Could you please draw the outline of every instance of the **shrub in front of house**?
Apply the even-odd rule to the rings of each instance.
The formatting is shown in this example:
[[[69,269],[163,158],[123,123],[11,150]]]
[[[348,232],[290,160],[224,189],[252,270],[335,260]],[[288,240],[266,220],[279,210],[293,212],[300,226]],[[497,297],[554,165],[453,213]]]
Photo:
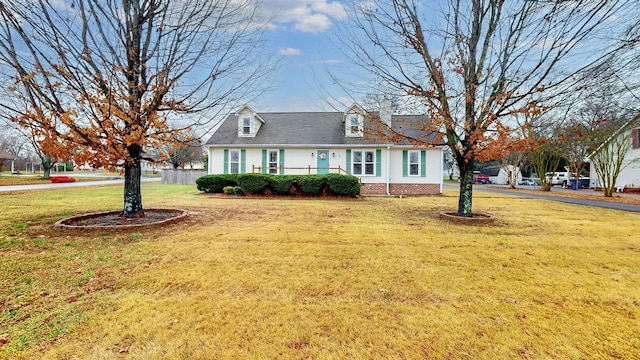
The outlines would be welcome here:
[[[238,186],[237,179],[237,175],[233,174],[214,174],[212,175],[207,175],[200,177],[196,180],[197,190],[209,193],[222,193],[224,188],[228,186]]]
[[[249,192],[255,194],[263,194],[265,190],[270,184],[270,179],[273,175],[265,174],[250,173],[246,174],[239,174],[237,177],[238,186],[242,187],[245,192]]]
[[[304,194],[311,195],[319,195],[322,188],[326,183],[327,175],[304,175],[306,176],[301,176],[298,182],[300,189]]]
[[[298,180],[301,177],[298,175],[271,175],[269,181],[274,193],[281,195],[293,195],[289,193],[292,187],[293,186],[297,186]]]
[[[242,187],[238,186],[227,186],[223,188],[223,192],[227,195],[243,196],[244,194]]]
[[[340,196],[355,196],[360,194],[361,185],[357,177],[350,175],[333,174],[311,175],[278,175],[251,173],[234,175],[230,174],[208,175],[196,179],[198,190],[213,193],[219,193],[223,192],[228,195],[242,195],[246,193],[259,194],[298,195],[302,193],[306,195],[317,196],[323,194],[334,194]]]
[[[326,181],[330,191],[336,195],[345,196],[354,196],[360,194],[361,189],[361,185],[359,180],[357,177],[350,175],[332,174],[328,174]]]

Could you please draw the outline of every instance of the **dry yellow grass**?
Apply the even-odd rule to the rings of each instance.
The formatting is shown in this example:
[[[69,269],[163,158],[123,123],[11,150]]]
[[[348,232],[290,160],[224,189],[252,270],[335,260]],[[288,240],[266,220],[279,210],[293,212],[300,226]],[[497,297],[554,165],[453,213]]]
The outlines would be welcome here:
[[[186,222],[162,229],[112,233],[68,233],[52,230],[51,223],[72,213],[117,209],[121,204],[120,186],[0,195],[3,214],[0,223],[0,333],[8,341],[0,349],[0,358],[87,359],[344,359],[577,359],[640,358],[640,241],[636,233],[640,215],[509,196],[475,193],[475,211],[494,214],[499,222],[489,226],[461,226],[439,220],[435,213],[455,208],[457,193],[447,190],[443,196],[408,198],[366,198],[359,200],[220,199],[198,193],[194,187],[143,184],[143,195],[147,207],[178,207],[195,212]]]

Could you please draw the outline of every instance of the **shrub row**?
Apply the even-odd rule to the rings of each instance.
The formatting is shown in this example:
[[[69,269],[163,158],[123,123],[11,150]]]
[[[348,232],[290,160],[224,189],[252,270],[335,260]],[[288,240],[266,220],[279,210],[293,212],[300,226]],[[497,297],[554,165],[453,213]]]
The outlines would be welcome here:
[[[240,196],[242,193],[263,194],[296,195],[301,194],[314,196],[325,193],[343,196],[354,196],[360,194],[361,186],[358,178],[351,175],[332,174],[314,175],[278,175],[249,173],[251,174],[223,174],[205,175],[195,180],[198,190],[210,193],[232,193],[230,188],[234,188],[233,193]]]

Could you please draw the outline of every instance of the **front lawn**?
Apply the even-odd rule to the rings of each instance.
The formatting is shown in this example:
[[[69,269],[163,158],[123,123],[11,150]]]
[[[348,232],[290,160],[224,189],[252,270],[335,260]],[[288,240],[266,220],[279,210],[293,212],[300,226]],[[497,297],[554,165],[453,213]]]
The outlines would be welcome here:
[[[53,230],[53,222],[74,214],[118,209],[122,204],[122,185],[0,194],[0,358],[85,359],[443,359],[523,359],[640,358],[640,240],[637,235],[638,214],[477,192],[474,198],[475,211],[496,215],[498,222],[490,226],[458,226],[438,219],[437,212],[456,209],[457,190],[445,190],[444,196],[397,198],[365,198],[356,200],[216,198],[188,186],[143,183],[144,206],[182,208],[194,213],[187,221],[164,228],[112,233],[105,232],[73,233]]]

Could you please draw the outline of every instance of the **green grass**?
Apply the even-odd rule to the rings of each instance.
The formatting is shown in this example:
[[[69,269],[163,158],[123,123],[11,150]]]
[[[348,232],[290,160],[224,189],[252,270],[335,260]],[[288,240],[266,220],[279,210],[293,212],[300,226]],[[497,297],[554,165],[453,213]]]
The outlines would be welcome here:
[[[68,215],[121,208],[121,186],[0,194],[0,337],[6,333],[7,343],[0,347],[0,358],[165,359],[346,359],[497,359],[529,359],[640,358],[640,242],[637,235],[638,214],[476,192],[474,199],[475,211],[496,215],[498,222],[489,226],[455,225],[438,219],[437,212],[455,209],[457,192],[447,190],[443,196],[404,198],[368,198],[352,200],[218,198],[198,193],[194,186],[143,184],[143,196],[146,207],[177,207],[194,212],[186,221],[163,228],[122,232],[63,232],[52,229],[52,223]]]

